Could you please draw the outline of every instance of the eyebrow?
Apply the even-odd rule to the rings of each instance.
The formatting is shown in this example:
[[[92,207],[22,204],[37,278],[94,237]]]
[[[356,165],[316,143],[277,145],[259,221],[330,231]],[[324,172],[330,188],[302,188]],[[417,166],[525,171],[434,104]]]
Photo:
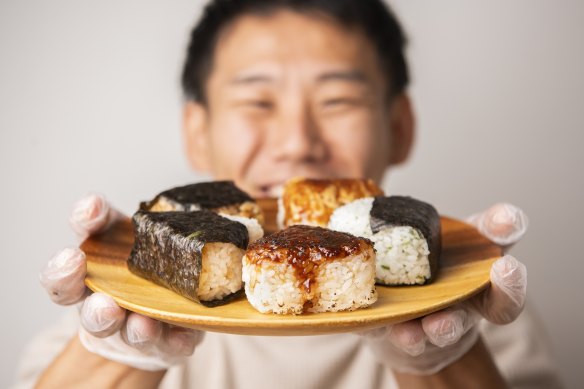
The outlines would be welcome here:
[[[317,79],[318,82],[337,81],[347,81],[361,83],[367,83],[368,79],[363,72],[356,70],[350,70],[348,71],[340,71],[328,72],[320,75]]]
[[[245,75],[237,76],[231,80],[230,84],[236,85],[240,85],[260,83],[269,83],[274,82],[274,78],[267,75],[257,74],[251,74]]]
[[[330,81],[346,81],[364,84],[368,82],[368,80],[364,73],[358,70],[349,70],[347,71],[333,71],[320,74],[317,78],[317,83],[322,83]],[[230,82],[231,85],[247,85],[251,84],[274,83],[276,79],[272,76],[264,74],[245,74],[234,77]]]

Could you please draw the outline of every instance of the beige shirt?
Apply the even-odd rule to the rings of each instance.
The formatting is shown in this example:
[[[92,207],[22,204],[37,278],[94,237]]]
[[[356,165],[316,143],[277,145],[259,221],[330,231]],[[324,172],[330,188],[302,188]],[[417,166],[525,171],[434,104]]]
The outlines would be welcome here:
[[[161,385],[162,389],[179,388],[271,389],[372,388],[397,388],[392,372],[376,361],[360,337],[352,334],[302,337],[259,337],[208,333],[185,365],[169,369]],[[552,359],[548,340],[540,322],[528,306],[518,320],[508,326],[495,326],[485,322],[481,323],[481,333],[501,372],[513,388],[556,388],[561,387],[556,369]],[[76,332],[78,327],[77,314],[73,312],[67,318],[32,341],[25,351],[17,377],[15,388],[30,388],[43,370]]]

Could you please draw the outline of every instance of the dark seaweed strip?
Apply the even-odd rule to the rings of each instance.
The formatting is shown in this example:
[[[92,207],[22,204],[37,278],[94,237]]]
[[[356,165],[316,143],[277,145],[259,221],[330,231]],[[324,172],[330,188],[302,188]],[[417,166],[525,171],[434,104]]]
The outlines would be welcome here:
[[[440,216],[436,210],[432,205],[410,197],[400,196],[395,196],[385,197],[375,197],[370,213],[370,226],[373,233],[379,232],[382,228],[392,226],[410,226],[420,231],[428,243],[428,247],[430,252],[429,257],[431,276],[427,283],[433,280],[436,276],[439,265],[439,261],[441,250],[441,233]]]
[[[173,188],[165,191],[156,196],[152,201],[141,203],[140,209],[144,210],[148,210],[162,197],[166,198],[181,204],[188,210],[190,205],[199,207],[202,209],[215,209],[226,206],[240,204],[247,201],[254,201],[249,195],[241,190],[231,181],[215,181],[192,184]]]
[[[246,227],[241,223],[228,219],[208,210],[200,210],[202,211],[184,212],[153,212],[137,211],[133,218],[143,218],[156,224],[156,228],[160,229],[166,227],[170,228],[173,235],[178,235],[195,242],[199,242],[204,245],[206,243],[216,242],[231,243],[242,249],[246,250],[248,243],[248,233]]]
[[[199,301],[201,304],[207,307],[215,307],[226,304],[230,302],[241,298],[245,296],[245,293],[243,288],[238,291],[233,293],[226,296],[221,299],[210,301]]]
[[[133,273],[170,289],[183,296],[195,301],[199,301],[197,295],[198,286],[202,267],[202,251],[205,244],[215,242],[231,243],[242,249],[246,249],[249,239],[246,227],[242,224],[220,216],[210,211],[182,212],[152,212],[137,211],[133,217],[135,240],[134,245],[128,261],[128,267]],[[229,301],[231,296],[226,296],[221,301],[209,302],[200,302],[205,305],[214,306]]]

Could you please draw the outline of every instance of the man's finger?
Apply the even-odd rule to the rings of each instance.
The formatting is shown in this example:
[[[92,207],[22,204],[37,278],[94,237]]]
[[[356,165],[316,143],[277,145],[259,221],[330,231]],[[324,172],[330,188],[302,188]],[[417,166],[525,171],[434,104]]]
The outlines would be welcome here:
[[[509,246],[517,242],[523,237],[527,230],[528,226],[528,219],[526,215],[520,208],[508,203],[500,203],[491,207],[482,213],[476,214],[467,219],[469,223],[474,225],[483,235],[499,245],[504,247]]]
[[[428,315],[422,319],[422,327],[429,341],[433,344],[441,348],[457,343],[476,323],[478,319],[474,313],[469,311],[461,306],[454,308],[450,308]]]
[[[490,275],[491,281],[491,285],[487,291],[476,297],[473,301],[479,313],[489,321],[495,324],[506,324],[511,322],[516,319],[521,312],[525,304],[527,283],[527,269],[523,264],[513,257],[509,255],[505,255],[493,264]]]
[[[125,325],[122,329],[121,332],[123,340],[131,347],[147,352],[157,345],[163,334],[164,328],[163,323],[145,316],[131,312],[128,315]]]
[[[92,235],[105,230],[121,217],[121,214],[115,209],[111,207],[104,196],[100,194],[90,194],[80,199],[74,206],[70,219],[70,226],[80,239],[84,239]]]
[[[84,280],[86,273],[86,260],[85,255],[79,248],[66,248],[56,253],[50,260],[40,274],[39,279],[41,284],[55,303],[62,305],[70,305],[78,302],[85,296],[86,290]]]
[[[388,328],[388,331],[386,337],[394,346],[412,356],[416,356],[420,355],[424,352],[426,343],[426,336],[423,330],[420,320],[412,320],[405,322],[396,324]]]
[[[173,356],[188,356],[192,355],[196,347],[202,340],[204,336],[204,332],[194,330],[175,326],[169,326],[162,342],[161,341],[160,349],[167,354]]]
[[[123,308],[119,307],[111,297],[107,295],[99,293],[94,293],[85,299],[80,311],[80,316],[81,324],[86,331],[92,335],[101,338],[106,337],[111,335],[120,329],[124,323],[126,312]]]

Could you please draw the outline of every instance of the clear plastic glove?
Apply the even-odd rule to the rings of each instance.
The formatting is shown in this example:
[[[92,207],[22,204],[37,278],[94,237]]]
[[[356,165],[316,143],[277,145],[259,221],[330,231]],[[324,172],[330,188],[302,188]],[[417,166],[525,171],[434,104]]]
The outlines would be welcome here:
[[[126,310],[118,306],[112,298],[100,293],[92,293],[85,287],[86,263],[85,255],[79,248],[65,248],[54,255],[40,274],[40,281],[53,301],[61,305],[78,304],[81,324],[79,335],[81,341],[86,349],[107,359],[122,363],[143,370],[162,370],[182,362],[193,353],[196,346],[203,338],[203,332],[186,329],[169,325]],[[105,230],[123,216],[110,206],[102,195],[92,194],[83,198],[75,204],[70,220],[71,227],[81,239]]]
[[[379,362],[399,372],[421,375],[427,375],[435,373],[459,359],[475,344],[478,338],[477,323],[483,318],[495,324],[507,324],[516,319],[523,309],[526,297],[527,275],[526,267],[510,255],[506,255],[493,263],[490,274],[491,285],[486,291],[460,304],[418,319],[361,333]],[[467,221],[475,226],[483,235],[505,248],[519,241],[526,231],[529,222],[522,210],[510,204],[502,203],[494,206],[481,213],[471,216]]]

